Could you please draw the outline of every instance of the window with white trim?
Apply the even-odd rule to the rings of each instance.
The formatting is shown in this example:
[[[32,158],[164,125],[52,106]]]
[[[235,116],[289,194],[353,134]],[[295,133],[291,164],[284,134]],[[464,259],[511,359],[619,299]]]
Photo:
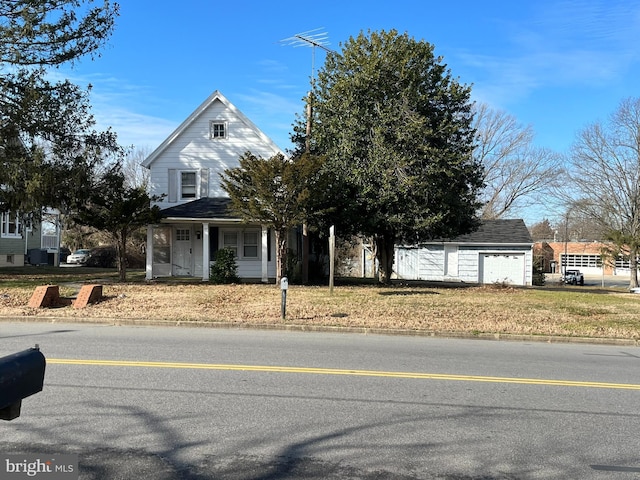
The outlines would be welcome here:
[[[223,236],[222,247],[227,249],[231,249],[234,253],[234,257],[238,257],[238,233],[235,231],[226,231],[221,235]]]
[[[222,237],[221,248],[227,248],[232,250],[236,258],[250,260],[252,259],[260,259],[260,230],[256,229],[250,229],[246,230],[224,230],[221,234]]]
[[[180,171],[180,199],[195,199],[197,196],[197,171]]]
[[[227,139],[227,122],[223,121],[216,120],[212,120],[210,123],[210,139],[214,140],[221,139]]]
[[[248,258],[258,258],[258,231],[248,231],[243,233],[243,257]]]
[[[22,231],[22,227],[20,223],[17,215],[10,212],[3,212],[1,217],[0,232],[0,236],[3,238],[21,238]]]
[[[570,268],[601,268],[602,264],[602,259],[600,255],[596,254],[567,254],[566,258],[563,252],[560,256],[561,265]]]

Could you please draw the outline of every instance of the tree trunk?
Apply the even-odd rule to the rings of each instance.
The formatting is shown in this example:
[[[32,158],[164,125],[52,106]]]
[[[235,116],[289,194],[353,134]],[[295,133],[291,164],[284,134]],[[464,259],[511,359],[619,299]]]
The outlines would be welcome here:
[[[119,233],[118,238],[116,242],[116,259],[120,282],[126,282],[126,250],[127,232],[124,230]]]
[[[276,253],[276,285],[279,285],[282,277],[286,276],[286,272],[288,243],[288,231],[285,227],[280,229],[275,229]]]
[[[396,234],[386,232],[383,234],[374,236],[374,240],[376,252],[376,256],[379,264],[379,282],[387,285],[391,284],[391,277],[393,269],[395,245]]]

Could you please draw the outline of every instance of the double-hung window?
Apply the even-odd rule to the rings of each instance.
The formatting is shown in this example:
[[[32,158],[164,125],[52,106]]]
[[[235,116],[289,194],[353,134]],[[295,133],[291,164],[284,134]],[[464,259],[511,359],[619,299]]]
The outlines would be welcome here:
[[[197,172],[193,171],[181,171],[180,174],[180,199],[195,199],[197,196]]]
[[[252,260],[259,259],[260,249],[259,238],[260,240],[260,232],[256,229],[250,229],[248,230],[226,230],[222,232],[222,248],[227,248],[232,250],[236,258],[241,259]]]
[[[235,257],[238,257],[238,231],[224,231],[223,234],[223,248],[229,249],[233,251]]]
[[[0,227],[0,236],[3,238],[21,238],[22,229],[17,215],[11,212],[3,212],[0,218],[1,222]]]
[[[243,258],[258,258],[258,231],[247,231],[243,233]]]

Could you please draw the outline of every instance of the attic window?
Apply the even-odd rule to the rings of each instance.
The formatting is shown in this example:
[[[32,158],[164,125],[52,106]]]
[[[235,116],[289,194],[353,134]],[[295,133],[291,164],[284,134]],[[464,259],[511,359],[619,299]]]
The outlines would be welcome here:
[[[223,121],[210,121],[210,139],[227,139],[227,123]]]

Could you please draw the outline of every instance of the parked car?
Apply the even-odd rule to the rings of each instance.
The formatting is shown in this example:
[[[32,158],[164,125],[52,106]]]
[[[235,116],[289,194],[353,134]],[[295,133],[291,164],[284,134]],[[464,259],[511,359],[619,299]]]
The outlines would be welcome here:
[[[562,278],[562,281],[567,284],[578,285],[584,285],[584,277],[582,273],[578,270],[566,270],[566,271]]]
[[[69,264],[85,264],[91,255],[90,249],[80,249],[67,256],[66,263]]]

